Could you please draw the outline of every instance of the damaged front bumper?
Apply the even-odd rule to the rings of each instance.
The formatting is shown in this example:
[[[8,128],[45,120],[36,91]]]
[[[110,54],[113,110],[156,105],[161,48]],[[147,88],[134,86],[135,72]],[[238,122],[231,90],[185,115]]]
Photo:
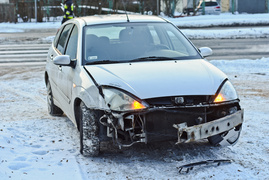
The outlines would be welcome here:
[[[216,120],[201,124],[188,127],[186,122],[184,123],[178,124],[174,124],[173,127],[175,127],[178,131],[178,142],[176,143],[185,143],[198,140],[203,139],[217,135],[222,133],[227,132],[226,137],[222,139],[224,140],[228,140],[228,139],[240,134],[241,126],[240,125],[243,123],[243,110],[239,110],[233,114],[220,118]],[[240,128],[240,129],[234,129],[239,126],[240,126]]]
[[[146,144],[151,142],[175,140],[177,144],[180,143],[186,143],[202,139],[208,138],[209,142],[214,145],[234,145],[237,141],[240,135],[241,130],[241,126],[243,122],[243,112],[237,102],[234,103],[217,105],[213,106],[206,106],[178,108],[174,107],[168,108],[153,108],[143,111],[119,113],[120,112],[113,112],[105,114],[104,116],[100,118],[100,123],[107,127],[106,136],[112,138],[120,148],[123,147],[129,147],[137,143],[144,143]]]

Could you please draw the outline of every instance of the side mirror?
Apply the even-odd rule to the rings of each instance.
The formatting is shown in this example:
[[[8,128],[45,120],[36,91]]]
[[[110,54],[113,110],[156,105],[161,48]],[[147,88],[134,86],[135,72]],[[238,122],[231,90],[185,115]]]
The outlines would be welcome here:
[[[202,56],[205,57],[212,55],[213,53],[212,49],[208,47],[202,47],[200,48],[199,49],[199,50]]]
[[[58,56],[53,59],[53,63],[56,65],[63,66],[69,66],[74,67],[75,63],[76,62],[71,60],[69,55],[60,55]]]

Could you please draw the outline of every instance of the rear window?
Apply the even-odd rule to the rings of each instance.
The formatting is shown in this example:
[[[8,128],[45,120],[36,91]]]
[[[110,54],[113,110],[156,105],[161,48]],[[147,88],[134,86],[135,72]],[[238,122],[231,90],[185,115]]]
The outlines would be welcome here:
[[[205,2],[205,6],[218,6],[218,3],[216,2]],[[203,6],[203,5],[204,4],[200,5]]]

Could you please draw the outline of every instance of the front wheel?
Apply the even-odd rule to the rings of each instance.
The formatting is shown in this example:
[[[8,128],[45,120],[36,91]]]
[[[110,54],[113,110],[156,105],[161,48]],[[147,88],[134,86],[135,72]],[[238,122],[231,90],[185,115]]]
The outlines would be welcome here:
[[[99,152],[100,152],[100,141],[98,135],[99,131],[98,120],[97,122],[96,116],[93,110],[88,109],[84,103],[82,102],[81,101],[80,108],[80,127],[79,125],[80,131],[80,151],[83,156],[89,156],[93,157],[94,156],[98,156]]]

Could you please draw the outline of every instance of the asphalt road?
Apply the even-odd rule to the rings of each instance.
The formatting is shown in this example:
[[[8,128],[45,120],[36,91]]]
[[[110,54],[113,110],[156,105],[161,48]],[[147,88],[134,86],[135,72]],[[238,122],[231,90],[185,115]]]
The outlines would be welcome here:
[[[197,48],[202,47],[210,47],[213,51],[213,55],[206,58],[209,60],[223,60],[244,59],[259,59],[263,57],[269,57],[269,39],[265,38],[260,38],[258,39],[219,39],[191,40],[193,43]]]

